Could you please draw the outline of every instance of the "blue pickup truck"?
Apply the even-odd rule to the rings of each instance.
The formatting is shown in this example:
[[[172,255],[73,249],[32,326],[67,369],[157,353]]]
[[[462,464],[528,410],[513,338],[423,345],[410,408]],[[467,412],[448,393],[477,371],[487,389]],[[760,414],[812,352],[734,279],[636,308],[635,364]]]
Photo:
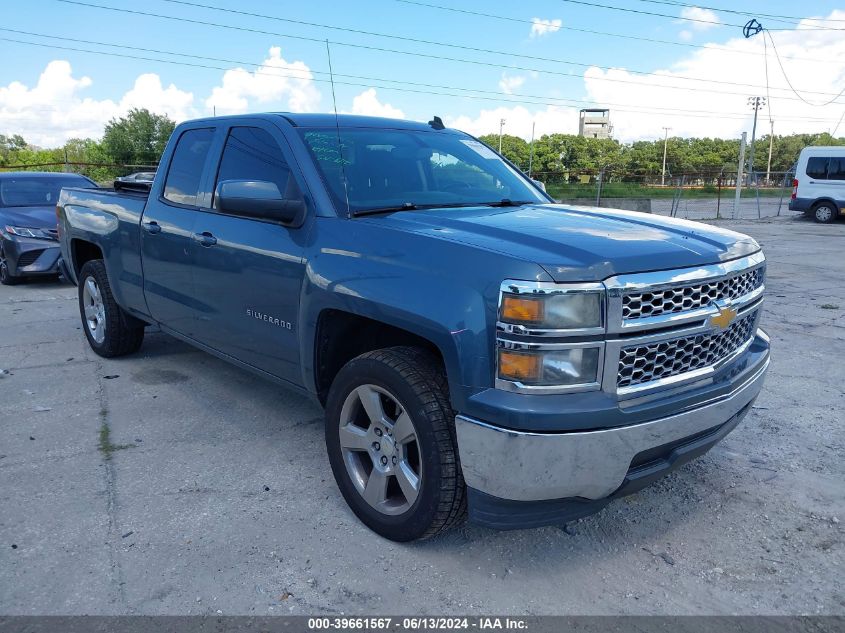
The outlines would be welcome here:
[[[761,389],[769,361],[769,339],[759,328],[766,262],[758,244],[747,236],[701,224],[622,211],[558,205],[504,158],[473,137],[444,127],[437,117],[428,124],[363,117],[310,114],[265,114],[190,121],[175,129],[149,191],[63,189],[58,207],[61,248],[70,278],[78,285],[83,330],[94,352],[112,358],[138,350],[147,324],[267,378],[315,397],[325,408],[325,443],[337,485],[354,513],[370,528],[389,539],[404,541],[432,536],[464,519],[501,529],[560,524],[594,512],[708,450],[741,422]]]

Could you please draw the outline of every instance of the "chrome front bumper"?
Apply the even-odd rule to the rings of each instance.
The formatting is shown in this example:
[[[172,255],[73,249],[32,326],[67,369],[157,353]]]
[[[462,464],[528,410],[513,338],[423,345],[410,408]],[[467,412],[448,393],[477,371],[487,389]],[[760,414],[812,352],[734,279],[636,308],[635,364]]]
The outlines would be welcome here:
[[[644,451],[682,440],[721,425],[743,410],[760,392],[769,363],[768,351],[763,359],[748,370],[739,383],[729,394],[674,415],[635,425],[595,431],[548,434],[513,431],[460,415],[456,419],[457,438],[464,479],[469,487],[500,499],[520,501],[533,501],[572,498],[595,500],[608,497],[622,485],[635,457]]]

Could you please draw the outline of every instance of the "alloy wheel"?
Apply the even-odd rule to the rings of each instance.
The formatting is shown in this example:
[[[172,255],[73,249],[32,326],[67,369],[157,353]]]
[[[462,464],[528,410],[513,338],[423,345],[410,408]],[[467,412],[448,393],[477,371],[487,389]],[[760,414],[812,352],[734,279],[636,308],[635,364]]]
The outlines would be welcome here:
[[[345,400],[341,411],[339,435],[342,456],[348,474],[356,490],[369,505],[385,515],[399,515],[410,509],[419,495],[422,478],[419,441],[413,422],[405,408],[393,394],[381,387],[371,384],[364,384],[351,391]]]
[[[82,291],[83,295],[84,317],[87,329],[96,343],[101,344],[105,339],[106,318],[105,313],[105,308],[101,290],[93,276],[89,276],[84,280]]]

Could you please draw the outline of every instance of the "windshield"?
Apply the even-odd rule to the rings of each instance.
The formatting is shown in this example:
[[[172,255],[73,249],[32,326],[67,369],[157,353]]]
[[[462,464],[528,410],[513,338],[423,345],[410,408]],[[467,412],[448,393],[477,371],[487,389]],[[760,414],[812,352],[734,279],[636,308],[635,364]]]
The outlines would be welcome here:
[[[468,206],[506,202],[550,202],[519,173],[485,145],[467,136],[448,132],[367,128],[325,129],[304,128],[299,131],[317,165],[338,209],[347,211],[347,194],[351,213],[388,209],[446,206]],[[342,155],[338,148],[338,133]]]
[[[39,177],[27,176],[18,178],[14,177],[0,177],[0,207],[19,207],[48,206],[55,205],[62,187],[72,187],[93,188],[97,186],[86,178],[75,175],[56,175]]]

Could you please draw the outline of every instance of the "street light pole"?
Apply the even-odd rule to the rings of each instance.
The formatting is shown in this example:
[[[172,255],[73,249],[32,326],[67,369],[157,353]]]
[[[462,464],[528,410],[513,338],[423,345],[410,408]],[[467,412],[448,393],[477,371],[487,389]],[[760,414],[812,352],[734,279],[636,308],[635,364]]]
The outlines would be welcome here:
[[[536,121],[532,121],[532,132],[531,137],[529,158],[528,171],[528,177],[531,178],[533,161],[534,146],[535,126]]]
[[[768,157],[767,170],[766,182],[769,183],[770,181],[771,168],[771,164],[773,148],[773,143],[774,131],[773,133],[774,125],[774,121],[770,119],[770,141]]]
[[[666,161],[667,157],[668,135],[669,130],[670,132],[671,127],[663,127],[665,133],[664,142],[663,164],[662,169],[661,186],[665,186]]]
[[[766,97],[748,97],[748,104],[754,111],[754,115],[752,133],[749,155],[749,168],[748,170],[750,179],[754,177],[754,154],[758,111],[766,104]]]
[[[499,148],[498,148],[500,155],[502,151],[502,139],[503,127],[506,122],[506,121],[503,117],[500,121],[499,143]]]

